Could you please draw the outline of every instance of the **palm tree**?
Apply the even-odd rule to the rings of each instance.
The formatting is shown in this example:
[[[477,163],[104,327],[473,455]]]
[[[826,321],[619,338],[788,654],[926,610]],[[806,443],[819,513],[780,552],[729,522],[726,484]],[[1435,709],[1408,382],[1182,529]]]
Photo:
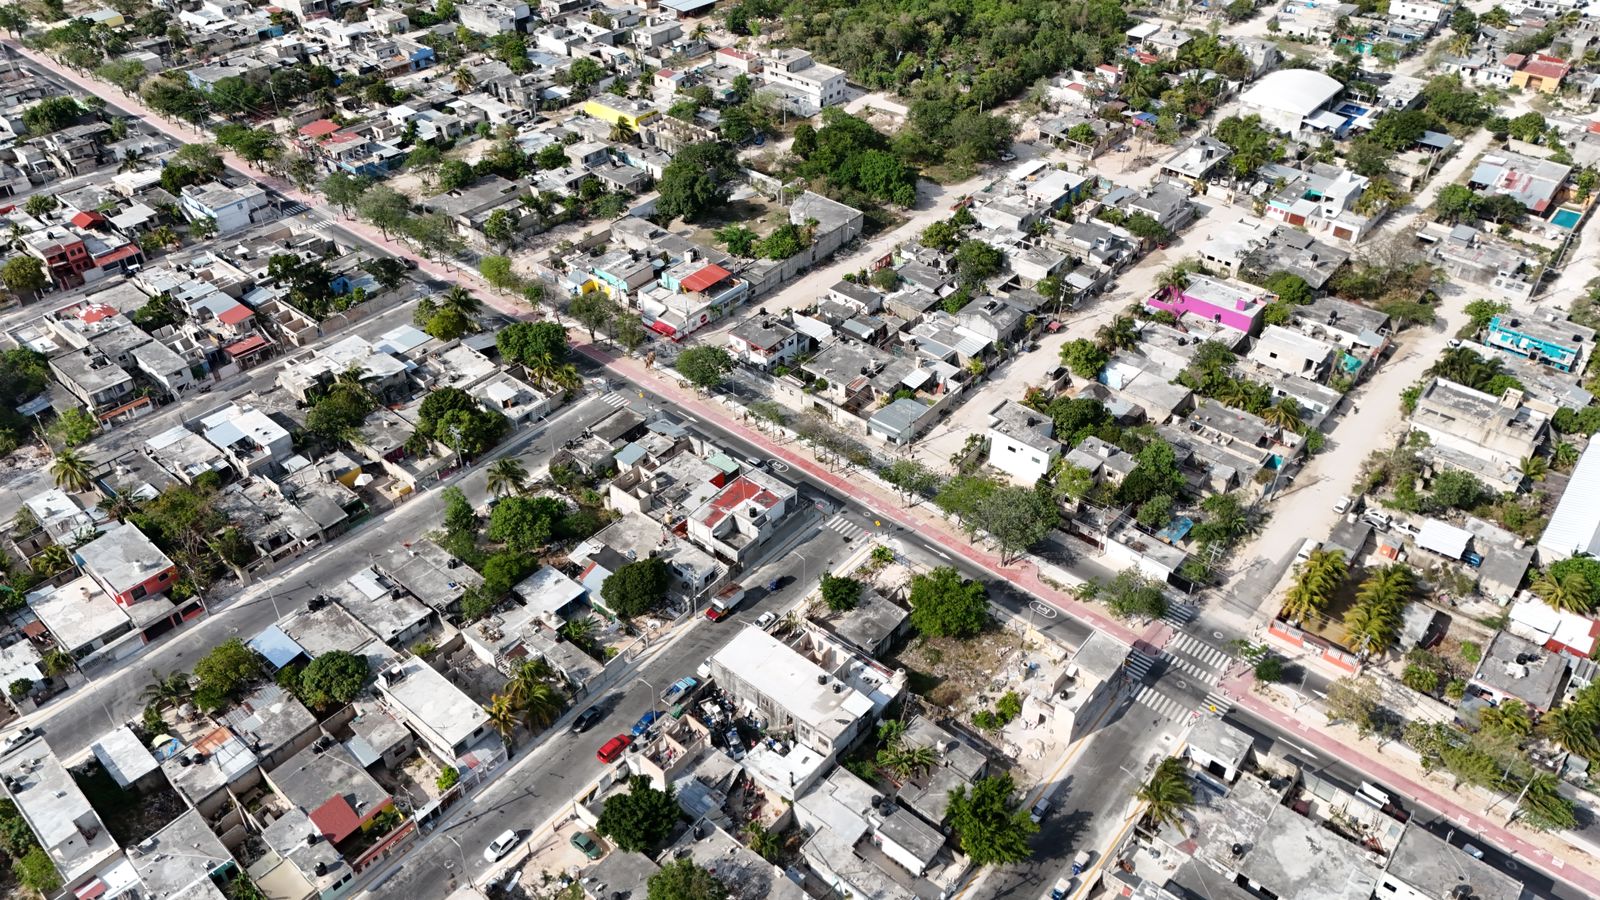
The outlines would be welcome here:
[[[1285,596],[1282,608],[1282,616],[1292,621],[1302,621],[1321,611],[1330,601],[1347,574],[1347,566],[1343,551],[1318,549],[1313,551],[1300,566],[1295,582]]]
[[[1568,442],[1560,442],[1552,450],[1552,460],[1555,467],[1563,471],[1570,470],[1578,461],[1580,454],[1575,445]]]
[[[630,144],[634,139],[635,135],[635,131],[632,125],[625,120],[618,120],[612,127],[609,136],[609,140],[613,143]]]
[[[1136,798],[1146,804],[1145,817],[1157,826],[1171,826],[1183,832],[1182,811],[1192,805],[1194,800],[1184,763],[1176,757],[1168,757],[1160,763],[1148,782],[1137,793]]]
[[[530,379],[540,386],[551,386],[567,391],[574,391],[582,385],[582,379],[575,365],[570,363],[562,363],[545,356],[541,356],[524,364],[524,368]]]
[[[51,544],[29,559],[29,565],[33,572],[40,576],[47,577],[57,574],[72,565],[71,557],[66,548],[58,544]]]
[[[1532,482],[1541,482],[1545,480],[1549,467],[1549,462],[1542,457],[1531,456],[1521,460],[1518,468],[1523,478]]]
[[[568,620],[560,627],[559,632],[566,640],[574,644],[583,645],[592,641],[598,631],[598,621],[593,615],[587,615]]]
[[[477,315],[481,311],[483,306],[482,301],[468,290],[458,285],[454,285],[441,295],[438,302],[441,308],[452,308],[469,317]]]
[[[1408,566],[1397,564],[1379,569],[1364,581],[1356,594],[1357,603],[1346,615],[1344,621],[1348,631],[1350,646],[1363,656],[1384,652],[1392,645],[1401,625],[1404,606],[1411,600],[1415,590],[1415,575]]]
[[[141,694],[141,698],[149,705],[153,705],[159,708],[166,706],[177,706],[188,700],[192,693],[189,674],[179,671],[172,671],[163,676],[152,669],[152,681]]]
[[[488,467],[486,477],[486,485],[491,494],[496,497],[520,493],[525,490],[528,483],[528,474],[524,465],[517,458],[508,457],[497,460]]]
[[[1157,278],[1156,285],[1163,295],[1170,294],[1186,287],[1190,279],[1190,273],[1187,267],[1180,264],[1169,267],[1161,272]]]
[[[1368,184],[1355,204],[1356,211],[1364,216],[1386,207],[1392,207],[1402,194],[1398,187],[1390,180],[1384,177],[1374,177]]]
[[[1138,345],[1138,330],[1132,318],[1118,314],[1096,331],[1096,342],[1106,351],[1131,349]]]
[[[1284,397],[1276,404],[1263,411],[1261,418],[1269,424],[1286,431],[1298,433],[1304,428],[1304,424],[1297,401],[1290,397]]]
[[[1571,572],[1559,577],[1547,570],[1539,575],[1530,586],[1533,592],[1555,609],[1567,612],[1586,613],[1594,607],[1593,589],[1588,581],[1581,573]]]
[[[101,500],[98,505],[98,509],[108,517],[120,522],[125,522],[128,516],[139,510],[140,505],[137,499],[130,490],[123,486],[119,486],[111,495]]]
[[[531,686],[524,692],[520,706],[523,723],[533,732],[541,731],[559,718],[563,704],[560,697],[550,685],[542,682]]]
[[[73,493],[88,491],[93,485],[91,464],[83,455],[71,449],[59,452],[51,463],[50,472],[57,486]]]
[[[885,719],[878,724],[877,734],[880,744],[887,747],[896,746],[901,740],[906,730],[906,722],[902,719]]]
[[[1600,758],[1600,732],[1596,729],[1600,721],[1600,710],[1593,709],[1592,704],[1581,702],[1582,694],[1579,701],[1566,704],[1551,711],[1540,720],[1540,733],[1569,752],[1591,759]]]
[[[76,665],[73,656],[64,650],[57,648],[46,653],[42,658],[42,670],[46,676],[54,678],[65,674],[73,670]]]
[[[1249,403],[1252,393],[1248,384],[1241,379],[1227,378],[1217,388],[1214,393],[1214,398],[1225,405],[1236,408],[1242,408]]]
[[[501,694],[494,694],[491,699],[491,703],[484,707],[488,721],[500,734],[504,742],[509,748],[512,743],[512,737],[517,724],[517,710],[508,696]]]
[[[470,71],[463,66],[458,66],[453,70],[452,82],[457,91],[463,93],[469,92],[476,85],[476,80]]]

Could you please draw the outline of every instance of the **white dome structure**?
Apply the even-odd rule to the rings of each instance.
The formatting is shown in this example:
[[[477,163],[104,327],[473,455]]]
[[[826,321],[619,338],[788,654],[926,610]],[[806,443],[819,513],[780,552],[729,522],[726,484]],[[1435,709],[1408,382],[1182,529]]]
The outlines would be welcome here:
[[[1241,95],[1240,103],[1242,115],[1259,115],[1267,127],[1298,137],[1308,118],[1321,110],[1343,90],[1343,86],[1338,80],[1315,70],[1294,68],[1274,71],[1263,77]]]

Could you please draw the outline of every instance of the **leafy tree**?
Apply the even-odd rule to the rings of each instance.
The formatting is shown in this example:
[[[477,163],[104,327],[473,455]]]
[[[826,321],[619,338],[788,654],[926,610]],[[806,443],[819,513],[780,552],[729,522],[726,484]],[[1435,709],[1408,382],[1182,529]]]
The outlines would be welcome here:
[[[986,587],[979,581],[964,579],[956,568],[944,565],[928,572],[912,575],[909,597],[912,625],[922,634],[932,637],[972,637],[981,632],[990,622]]]
[[[61,412],[51,427],[51,434],[69,448],[77,447],[89,441],[99,432],[99,421],[80,407],[71,407]]]
[[[673,860],[651,874],[647,882],[647,900],[728,900],[730,895],[727,887],[721,879],[688,856]]]
[[[692,383],[703,390],[709,390],[717,386],[734,369],[734,361],[727,351],[717,346],[703,345],[690,348],[679,354],[675,362],[675,368]]]
[[[1015,557],[1044,538],[1059,521],[1059,514],[1053,504],[1033,489],[1014,485],[1005,485],[990,493],[977,504],[976,519],[1000,548],[1003,561]]]
[[[86,112],[85,108],[70,96],[48,97],[36,103],[23,112],[23,123],[29,135],[37,137],[54,132],[75,124]]]
[[[496,334],[496,346],[502,356],[513,362],[527,366],[543,362],[559,364],[565,362],[569,353],[566,329],[553,322],[517,322],[503,328]]]
[[[600,291],[580,295],[572,300],[569,310],[570,315],[587,329],[591,340],[595,339],[596,331],[603,328],[619,315],[618,305]]]
[[[776,229],[769,235],[758,242],[755,249],[762,258],[780,260],[792,257],[803,251],[810,242],[799,227],[793,224],[785,224]]]
[[[920,241],[923,246],[948,252],[956,248],[960,235],[960,229],[950,220],[940,220],[934,222],[926,227],[921,234]]]
[[[1263,283],[1264,288],[1278,295],[1280,300],[1297,305],[1308,305],[1314,298],[1313,291],[1300,276],[1281,271],[1271,274]]]
[[[954,255],[958,276],[962,283],[968,285],[977,285],[998,274],[1003,266],[1005,257],[1001,251],[981,241],[975,240],[968,240],[961,243]]]
[[[440,189],[447,192],[457,190],[467,186],[474,180],[474,174],[472,166],[460,160],[448,159],[440,163],[435,176]]]
[[[1165,614],[1167,607],[1166,596],[1159,584],[1145,577],[1135,569],[1125,569],[1099,589],[1099,595],[1106,603],[1109,611],[1119,618],[1138,616],[1154,620]]]
[[[4,284],[7,290],[20,300],[29,295],[37,295],[49,282],[40,262],[37,258],[23,254],[18,254],[9,259],[0,270],[0,283]]]
[[[213,711],[220,709],[246,687],[262,676],[264,663],[261,657],[236,636],[216,646],[197,662],[194,669],[196,684],[193,701],[204,710]]]
[[[1039,829],[1026,812],[1019,809],[1012,801],[1015,785],[1009,774],[981,778],[969,790],[965,785],[952,790],[949,797],[948,820],[963,853],[977,866],[998,865],[1025,861],[1033,855],[1028,841]]]
[[[670,785],[665,791],[658,791],[651,786],[649,777],[633,776],[629,781],[628,793],[615,793],[607,798],[597,822],[597,831],[621,849],[632,852],[650,852],[661,846],[670,835],[679,817],[679,810],[674,791]]]
[[[1382,712],[1378,702],[1381,692],[1376,682],[1370,677],[1348,677],[1338,680],[1329,686],[1326,699],[1326,710],[1330,719],[1347,722],[1355,727],[1360,737],[1364,738],[1383,727]]]
[[[734,223],[715,230],[712,235],[727,248],[728,252],[736,256],[745,257],[750,257],[754,255],[754,248],[759,238],[756,232],[738,223]]]
[[[626,563],[606,578],[602,584],[601,595],[613,612],[625,619],[630,619],[656,609],[665,601],[671,581],[671,576],[664,562],[655,556]]]
[[[710,209],[725,203],[729,195],[728,186],[739,174],[739,165],[731,147],[716,143],[697,143],[680,149],[665,169],[658,185],[657,211],[665,218],[695,220]]]
[[[820,593],[828,608],[833,611],[847,611],[853,609],[858,605],[863,587],[861,582],[853,578],[823,573],[820,584]]]
[[[380,229],[386,239],[394,232],[402,231],[411,215],[410,202],[405,196],[385,185],[376,185],[362,192],[356,202],[356,206],[359,216],[370,224]]]
[[[520,286],[521,279],[515,272],[510,258],[503,255],[486,255],[479,260],[479,274],[496,290],[507,291],[514,290]]]
[[[495,504],[490,516],[489,537],[493,540],[504,542],[510,549],[522,553],[532,553],[549,543],[561,518],[566,512],[566,504],[555,498],[547,496],[513,496],[504,498]]]
[[[457,309],[447,307],[437,310],[422,328],[428,335],[440,341],[445,342],[456,340],[474,330],[474,323]]]
[[[1477,193],[1467,186],[1458,184],[1450,184],[1441,189],[1435,199],[1434,206],[1435,212],[1441,220],[1452,223],[1470,220],[1476,217],[1480,201]]]
[[[302,670],[299,680],[299,698],[312,707],[323,708],[329,705],[348,703],[356,697],[364,686],[369,673],[369,664],[366,656],[335,649],[317,656]]]
[[[1432,505],[1442,508],[1465,510],[1472,510],[1485,501],[1492,499],[1492,491],[1478,479],[1470,474],[1459,470],[1450,469],[1441,472],[1435,476],[1431,484],[1432,492]]]
[[[898,459],[888,465],[880,474],[884,480],[898,489],[907,501],[914,497],[923,496],[933,491],[941,480],[937,474],[915,459]]]
[[[36,844],[19,858],[13,858],[12,866],[18,880],[23,886],[38,892],[42,896],[51,896],[62,886],[62,880],[49,854],[41,847]]]
[[[1092,379],[1096,378],[1109,360],[1109,354],[1094,341],[1080,338],[1066,342],[1061,348],[1060,353],[1061,362],[1075,375],[1081,378]]]

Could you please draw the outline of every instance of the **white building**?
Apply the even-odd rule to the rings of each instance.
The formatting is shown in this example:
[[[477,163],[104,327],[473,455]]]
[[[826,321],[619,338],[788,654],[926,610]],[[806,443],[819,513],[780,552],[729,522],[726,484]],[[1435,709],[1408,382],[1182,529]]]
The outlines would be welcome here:
[[[688,516],[687,531],[689,540],[727,562],[740,562],[775,534],[777,524],[788,514],[796,493],[794,488],[759,470],[753,470],[740,475]]]
[[[1538,543],[1539,560],[1546,565],[1580,554],[1600,555],[1600,503],[1594,501],[1600,490],[1600,444],[1591,442],[1574,468],[1571,478]]]
[[[1322,73],[1307,69],[1290,68],[1274,71],[1263,77],[1240,96],[1240,111],[1242,115],[1258,115],[1266,127],[1296,137],[1313,130],[1338,130],[1346,122],[1343,118],[1324,111],[1324,107],[1343,91],[1343,83]]]
[[[1430,33],[1447,21],[1454,9],[1454,4],[1448,4],[1434,0],[1391,0],[1387,11],[1391,18],[1420,26]]]
[[[768,84],[798,100],[801,108],[811,114],[844,101],[846,96],[846,74],[842,69],[816,62],[805,50],[791,48],[776,51],[766,58],[763,67],[763,75]]]
[[[494,732],[483,709],[441,674],[419,658],[407,658],[380,672],[375,687],[390,710],[423,740],[442,762],[452,763],[482,741],[493,738]]]
[[[265,191],[255,184],[239,188],[229,187],[217,182],[204,185],[192,185],[184,187],[180,194],[179,203],[184,214],[191,222],[209,218],[215,221],[217,234],[226,234],[243,229],[253,224],[270,218],[270,202]]]
[[[848,746],[872,724],[875,707],[873,698],[849,685],[758,627],[747,626],[709,660],[713,680],[738,707],[755,711],[771,730],[793,729],[795,740],[828,759]]]
[[[1032,485],[1049,472],[1060,453],[1060,442],[1053,437],[1054,423],[1049,416],[1009,399],[1003,401],[990,412],[987,436],[989,444],[989,464],[1007,474],[1015,481],[1024,485]]]

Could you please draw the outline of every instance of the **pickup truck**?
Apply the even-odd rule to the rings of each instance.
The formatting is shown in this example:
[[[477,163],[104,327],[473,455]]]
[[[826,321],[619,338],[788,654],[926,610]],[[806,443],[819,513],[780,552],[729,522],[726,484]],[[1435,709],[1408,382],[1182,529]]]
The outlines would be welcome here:
[[[737,583],[730,583],[717,594],[711,601],[705,613],[707,619],[714,622],[724,618],[737,608],[744,598],[746,593],[743,587]]]

